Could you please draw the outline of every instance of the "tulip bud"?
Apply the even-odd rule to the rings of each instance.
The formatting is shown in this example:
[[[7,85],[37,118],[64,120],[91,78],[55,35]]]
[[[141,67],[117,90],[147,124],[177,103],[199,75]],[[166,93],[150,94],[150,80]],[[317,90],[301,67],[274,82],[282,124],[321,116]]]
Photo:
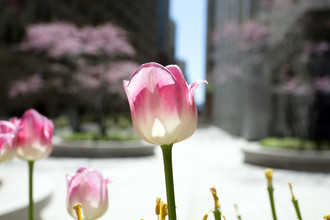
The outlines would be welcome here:
[[[10,133],[5,133],[7,134],[0,134],[0,162],[2,162],[10,160],[14,158],[16,154],[16,147],[14,143],[14,139],[15,137],[14,135]]]
[[[157,145],[169,145],[183,140],[191,136],[195,131],[197,124],[197,112],[194,100],[193,95],[199,84],[207,81],[203,80],[196,81],[189,85],[187,84],[179,67],[175,65],[165,66],[155,63],[146,63],[138,68],[129,81],[124,81],[123,83],[130,107],[133,125],[138,135],[147,142]]]
[[[269,168],[268,168],[264,170],[265,175],[267,180],[268,180],[268,186],[272,187],[272,178],[274,171],[273,169]]]
[[[77,218],[76,214],[72,207],[78,203],[80,203],[82,208],[82,219],[89,220],[95,219],[101,217],[106,211],[108,207],[108,197],[107,184],[110,182],[109,179],[104,179],[101,173],[93,169],[88,169],[84,167],[78,169],[76,173],[73,177],[67,175],[67,197],[66,199],[67,209],[69,213],[72,217]]]
[[[210,190],[212,194],[214,201],[214,209],[216,209],[220,208],[219,199],[217,195],[217,192],[215,187],[213,186],[214,187],[210,188]]]
[[[31,109],[26,111],[21,119],[19,124],[19,128],[17,136],[17,156],[23,160],[32,161],[42,159],[46,157],[51,153],[52,149],[52,141],[53,131],[54,127],[52,121],[50,120],[33,109]]]

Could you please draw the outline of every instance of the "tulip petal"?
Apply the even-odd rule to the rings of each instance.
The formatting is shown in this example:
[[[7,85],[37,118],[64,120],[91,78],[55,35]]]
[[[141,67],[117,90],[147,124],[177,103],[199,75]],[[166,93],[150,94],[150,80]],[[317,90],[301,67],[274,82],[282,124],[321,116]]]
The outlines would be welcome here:
[[[190,104],[192,104],[194,99],[192,98],[194,97],[194,93],[200,84],[204,82],[204,83],[208,84],[209,83],[205,80],[198,80],[196,81],[195,81],[191,84],[189,86],[189,100]]]
[[[0,120],[0,133],[11,133],[15,132],[16,129],[13,123],[9,122],[11,121]]]
[[[134,103],[132,101],[131,96],[132,96],[127,88],[127,87],[129,83],[129,81],[124,80],[123,83],[124,87],[129,103],[129,104],[131,111],[132,112],[134,111]],[[146,141],[152,144],[152,143],[149,139],[148,140],[145,136],[139,127],[140,126],[135,125],[136,122],[133,119],[133,115],[132,117],[132,122],[135,129],[135,130],[140,137]],[[134,113],[130,113],[132,114]]]
[[[15,136],[11,133],[7,133],[3,134],[0,134],[0,162],[2,162],[10,160],[14,158],[16,154],[16,147],[14,143],[14,140]]]
[[[185,119],[183,123],[182,122],[182,127],[181,131],[178,135],[178,137],[177,142],[181,141],[190,137],[194,132],[196,130],[198,117],[196,108],[194,100],[194,93],[200,84],[204,82],[207,83],[207,81],[205,80],[198,80],[194,82],[189,86],[188,101],[188,108],[187,110]]]
[[[152,137],[164,137],[166,133],[165,127],[164,126],[157,117],[154,121],[152,129]]]
[[[186,91],[188,88],[188,86],[181,70],[177,65],[169,65],[165,67],[173,74],[173,75],[176,79],[179,84],[180,84],[181,88],[185,89]]]
[[[64,176],[66,177],[66,181],[68,185],[72,179],[72,177],[73,176],[69,175]]]

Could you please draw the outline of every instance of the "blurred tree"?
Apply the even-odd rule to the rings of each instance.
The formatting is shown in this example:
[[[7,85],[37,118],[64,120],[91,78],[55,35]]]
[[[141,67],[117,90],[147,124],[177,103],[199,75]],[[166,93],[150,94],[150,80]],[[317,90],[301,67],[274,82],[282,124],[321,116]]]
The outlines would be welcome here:
[[[157,61],[158,43],[158,0],[147,0],[135,1],[127,0],[115,1],[101,0],[97,1],[81,0],[1,0],[0,5],[0,74],[1,78],[0,85],[0,105],[4,107],[0,109],[0,115],[19,114],[27,107],[37,107],[43,113],[53,117],[66,106],[76,103],[78,109],[90,108],[84,104],[88,98],[82,95],[78,97],[73,91],[77,92],[77,90],[70,90],[71,74],[78,71],[78,60],[77,56],[60,57],[57,53],[63,52],[64,47],[72,46],[67,38],[57,49],[52,50],[52,55],[43,51],[37,53],[26,50],[13,50],[13,46],[24,39],[26,28],[32,24],[41,23],[52,23],[62,21],[66,21],[80,29],[86,26],[92,27],[102,25],[110,21],[116,26],[126,30],[126,37],[134,48],[138,56],[130,55],[125,61],[133,60],[139,62]],[[90,66],[97,66],[107,61],[108,57],[99,54],[98,58],[86,54],[82,56]],[[24,87],[19,81],[30,82],[42,92],[35,92],[30,86]],[[112,56],[111,62],[124,58]],[[126,105],[118,103],[121,112]],[[23,95],[29,88],[31,92],[29,96]],[[63,79],[62,84],[55,77]],[[52,99],[43,98],[51,95]],[[11,96],[7,97],[9,89]],[[104,69],[109,68],[102,64]],[[9,87],[13,83],[13,88]],[[84,88],[84,92],[89,90]],[[62,85],[57,87],[53,85]]]
[[[0,88],[0,94],[1,98],[0,103],[4,108],[0,109],[0,115],[11,114],[18,109],[12,105],[12,101],[5,96],[8,81],[25,76],[27,71],[31,74],[35,74],[37,67],[26,63],[24,59],[24,54],[29,54],[9,50],[13,44],[15,44],[24,38],[25,29],[29,24],[49,22],[67,21],[79,27],[100,25],[110,21],[117,26],[127,31],[129,40],[139,55],[132,58],[139,63],[149,62],[150,60],[157,61],[159,53],[159,45],[158,20],[161,19],[166,22],[168,19],[168,13],[163,9],[158,7],[160,2],[166,2],[169,0],[143,0],[137,1],[125,0],[115,1],[101,0],[97,1],[81,0],[0,0],[0,71],[1,77]],[[48,58],[35,55],[29,55],[31,59],[26,59],[31,61],[32,57],[44,63],[51,62]],[[11,71],[21,65],[26,67],[21,71]],[[15,66],[10,67],[7,63],[15,63]],[[163,11],[163,15],[159,15],[159,11]],[[1,61],[6,60],[6,63]]]
[[[121,97],[123,88],[116,85],[121,84],[124,78],[128,79],[132,72],[137,68],[137,64],[127,59],[134,55],[135,51],[128,41],[126,32],[115,26],[109,23],[99,26],[86,26],[80,29],[74,25],[69,23],[57,22],[58,23],[36,24],[28,26],[26,39],[14,47],[19,50],[33,53],[44,58],[49,63],[42,68],[36,65],[35,73],[14,81],[9,91],[10,97],[24,96],[34,94],[43,94],[42,97],[46,99],[49,94],[53,97],[60,97],[59,94],[70,95],[72,103],[68,104],[72,107],[82,102],[94,107],[97,115],[101,133],[105,134],[106,130],[104,117],[106,108],[108,112],[119,105],[118,100],[122,101]],[[50,108],[53,109],[56,105],[53,99]]]

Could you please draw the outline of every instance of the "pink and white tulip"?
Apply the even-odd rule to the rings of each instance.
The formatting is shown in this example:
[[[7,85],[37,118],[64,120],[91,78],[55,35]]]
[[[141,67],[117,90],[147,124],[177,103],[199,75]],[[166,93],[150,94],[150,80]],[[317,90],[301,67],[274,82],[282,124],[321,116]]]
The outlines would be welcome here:
[[[14,158],[16,154],[15,138],[14,134],[8,133],[4,133],[0,134],[0,162],[4,162],[10,160]]]
[[[15,142],[16,128],[13,123],[12,123],[9,121],[0,120],[0,162],[8,161],[9,160],[13,159],[16,155],[16,146]]]
[[[191,136],[194,132],[197,126],[198,117],[193,95],[198,86],[203,82],[208,83],[204,80],[199,80],[194,82],[190,85],[187,84],[179,67],[175,65],[171,65],[164,67],[157,63],[146,63],[138,68],[129,81],[123,82],[127,97],[129,102],[133,124],[136,131],[141,138],[150,143],[157,145],[169,145],[183,140]]]
[[[67,176],[67,196],[66,201],[67,209],[69,213],[72,217],[77,218],[76,213],[72,207],[78,203],[82,204],[82,218],[86,220],[91,220],[96,219],[102,216],[106,211],[108,207],[108,196],[107,185],[110,181],[109,179],[105,179],[99,171],[92,169],[88,169],[84,167],[78,169],[74,176]]]
[[[52,149],[52,141],[53,131],[54,127],[52,121],[50,120],[33,109],[28,109],[23,115],[20,121],[19,125],[19,129],[17,135],[17,156],[21,159],[28,161],[33,161],[45,158],[51,153]]]

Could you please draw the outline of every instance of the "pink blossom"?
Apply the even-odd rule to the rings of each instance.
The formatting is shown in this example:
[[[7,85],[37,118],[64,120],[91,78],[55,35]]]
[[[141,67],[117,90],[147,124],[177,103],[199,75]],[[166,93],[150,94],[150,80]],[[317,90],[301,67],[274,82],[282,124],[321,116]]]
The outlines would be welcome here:
[[[212,41],[216,44],[220,41],[219,40],[229,41],[231,42],[235,41],[239,38],[240,34],[240,29],[239,25],[235,22],[229,21],[230,22],[226,22],[221,26],[219,26],[213,34],[212,39],[213,37]]]
[[[245,51],[252,50],[258,50],[264,46],[267,43],[271,33],[270,29],[266,26],[255,21],[246,21],[242,26],[242,34],[239,46],[240,49]]]
[[[121,61],[115,62],[105,65],[95,64],[91,64],[85,59],[80,59],[78,62],[78,70],[79,74],[77,74],[75,78],[77,82],[83,87],[87,89],[96,90],[103,88],[107,90],[111,93],[120,93],[123,91],[122,84],[117,82],[122,82],[123,79],[130,77],[131,73],[135,71],[138,66],[135,62],[129,61]]]
[[[75,38],[78,31],[76,27],[71,24],[67,23],[57,22],[59,23],[39,24],[35,24],[28,26],[27,31],[27,37],[25,41],[18,46],[22,50],[33,50],[37,52],[44,52],[49,49],[57,45],[64,40],[68,38]]]
[[[84,167],[78,169],[74,176],[67,176],[67,192],[66,203],[67,209],[70,215],[75,218],[77,217],[72,207],[78,203],[82,204],[82,218],[86,220],[93,220],[102,216],[106,211],[108,207],[108,196],[107,185],[110,181],[109,179],[105,179],[99,171],[92,169],[88,169]]]
[[[216,83],[217,84],[221,84],[229,82],[235,79],[237,79],[242,78],[241,69],[239,66],[230,65],[226,65],[221,68],[215,68],[215,69],[212,75],[212,81]]]
[[[9,96],[11,97],[15,97],[21,95],[29,94],[30,93],[34,93],[38,91],[44,87],[44,81],[41,76],[40,74],[35,74],[28,77],[24,80],[17,80],[13,82],[10,88],[9,92]]]
[[[98,56],[103,55],[112,57],[117,56],[133,56],[135,53],[134,49],[128,41],[126,32],[110,23],[105,24],[97,27],[87,26],[80,29],[69,23],[58,22],[56,23],[30,25],[27,30],[27,36],[24,42],[17,47],[21,50],[31,50],[39,53],[43,52],[53,58],[58,59],[65,57],[79,56],[82,55]]]
[[[262,3],[264,7],[269,8],[273,7],[274,3],[276,0],[262,0],[262,2],[260,3]]]
[[[279,10],[292,10],[292,7],[294,7],[293,0],[274,0],[273,3],[274,7],[278,8],[276,9]]]
[[[93,77],[93,76],[86,74],[80,74],[76,76],[76,78],[77,82],[83,87],[87,89],[90,89],[95,90],[100,88],[101,86],[101,81],[98,79]]]
[[[290,94],[298,96],[302,96],[311,95],[313,92],[313,88],[307,83],[300,80],[296,78],[291,78],[290,80],[284,83],[280,86],[275,89],[280,93],[289,94]]]
[[[324,77],[320,77],[316,78],[315,83],[316,90],[321,91],[321,92],[329,94],[330,92],[330,77],[328,76],[322,76]]]
[[[315,42],[311,44],[311,52],[317,54],[321,54],[325,53],[325,52],[330,50],[330,46],[328,42],[327,42],[321,41],[323,42]]]
[[[67,73],[72,71],[71,67],[75,67],[76,73],[65,80],[72,80],[66,84],[71,87],[65,89],[75,92],[79,91],[78,86],[88,89],[96,91],[107,86],[110,92],[120,91],[118,85],[110,87],[108,82],[112,81],[113,85],[116,77],[121,81],[126,75],[120,77],[119,75],[127,74],[126,70],[130,65],[120,65],[124,68],[117,68],[118,64],[113,62],[109,65],[110,59],[129,58],[135,54],[134,49],[130,43],[126,32],[110,23],[98,26],[87,26],[79,28],[70,23],[58,22],[57,23],[39,24],[29,25],[27,31],[27,36],[24,42],[16,47],[21,50],[42,53],[51,58],[57,60],[68,59],[69,63],[68,67],[62,66],[58,64],[53,65],[49,68],[54,72]],[[43,88],[45,84],[44,80],[39,74],[35,74],[23,80],[17,80],[12,83],[9,93],[9,97],[15,97],[36,92]],[[62,89],[63,80],[58,77],[47,78],[47,86],[54,86]],[[113,64],[119,71],[115,73],[112,66]],[[111,73],[110,78],[108,73]]]
[[[199,84],[207,81],[203,80],[196,81],[188,86],[179,67],[175,65],[170,65],[165,67],[156,63],[146,63],[139,67],[135,72],[129,81],[123,82],[130,107],[133,124],[136,131],[141,138],[150,143],[158,145],[169,145],[183,140],[191,136],[195,131],[197,124],[197,113],[193,95]]]
[[[117,82],[121,82],[125,79],[129,78],[131,75],[131,73],[135,71],[138,67],[137,63],[130,61],[118,61],[120,62],[113,63],[109,65],[109,68],[107,72],[105,72],[104,76],[104,80],[109,83],[108,84],[108,88],[109,92],[116,93],[121,94],[119,95],[124,95],[122,87],[122,84]]]
[[[325,53],[325,52],[330,50],[330,46],[328,42],[323,41],[319,42],[316,42],[306,41],[304,45],[304,54],[308,55],[312,54],[316,54],[319,55]]]
[[[48,52],[50,57],[56,58],[60,58],[68,56],[76,56],[82,53],[82,47],[81,43],[74,38],[65,38],[61,40],[61,43],[57,43],[51,48],[49,48]]]
[[[276,8],[276,10],[287,10],[292,9],[290,8],[294,5],[293,4],[291,0],[262,0],[262,2],[261,3],[265,6],[263,7],[270,8]]]

